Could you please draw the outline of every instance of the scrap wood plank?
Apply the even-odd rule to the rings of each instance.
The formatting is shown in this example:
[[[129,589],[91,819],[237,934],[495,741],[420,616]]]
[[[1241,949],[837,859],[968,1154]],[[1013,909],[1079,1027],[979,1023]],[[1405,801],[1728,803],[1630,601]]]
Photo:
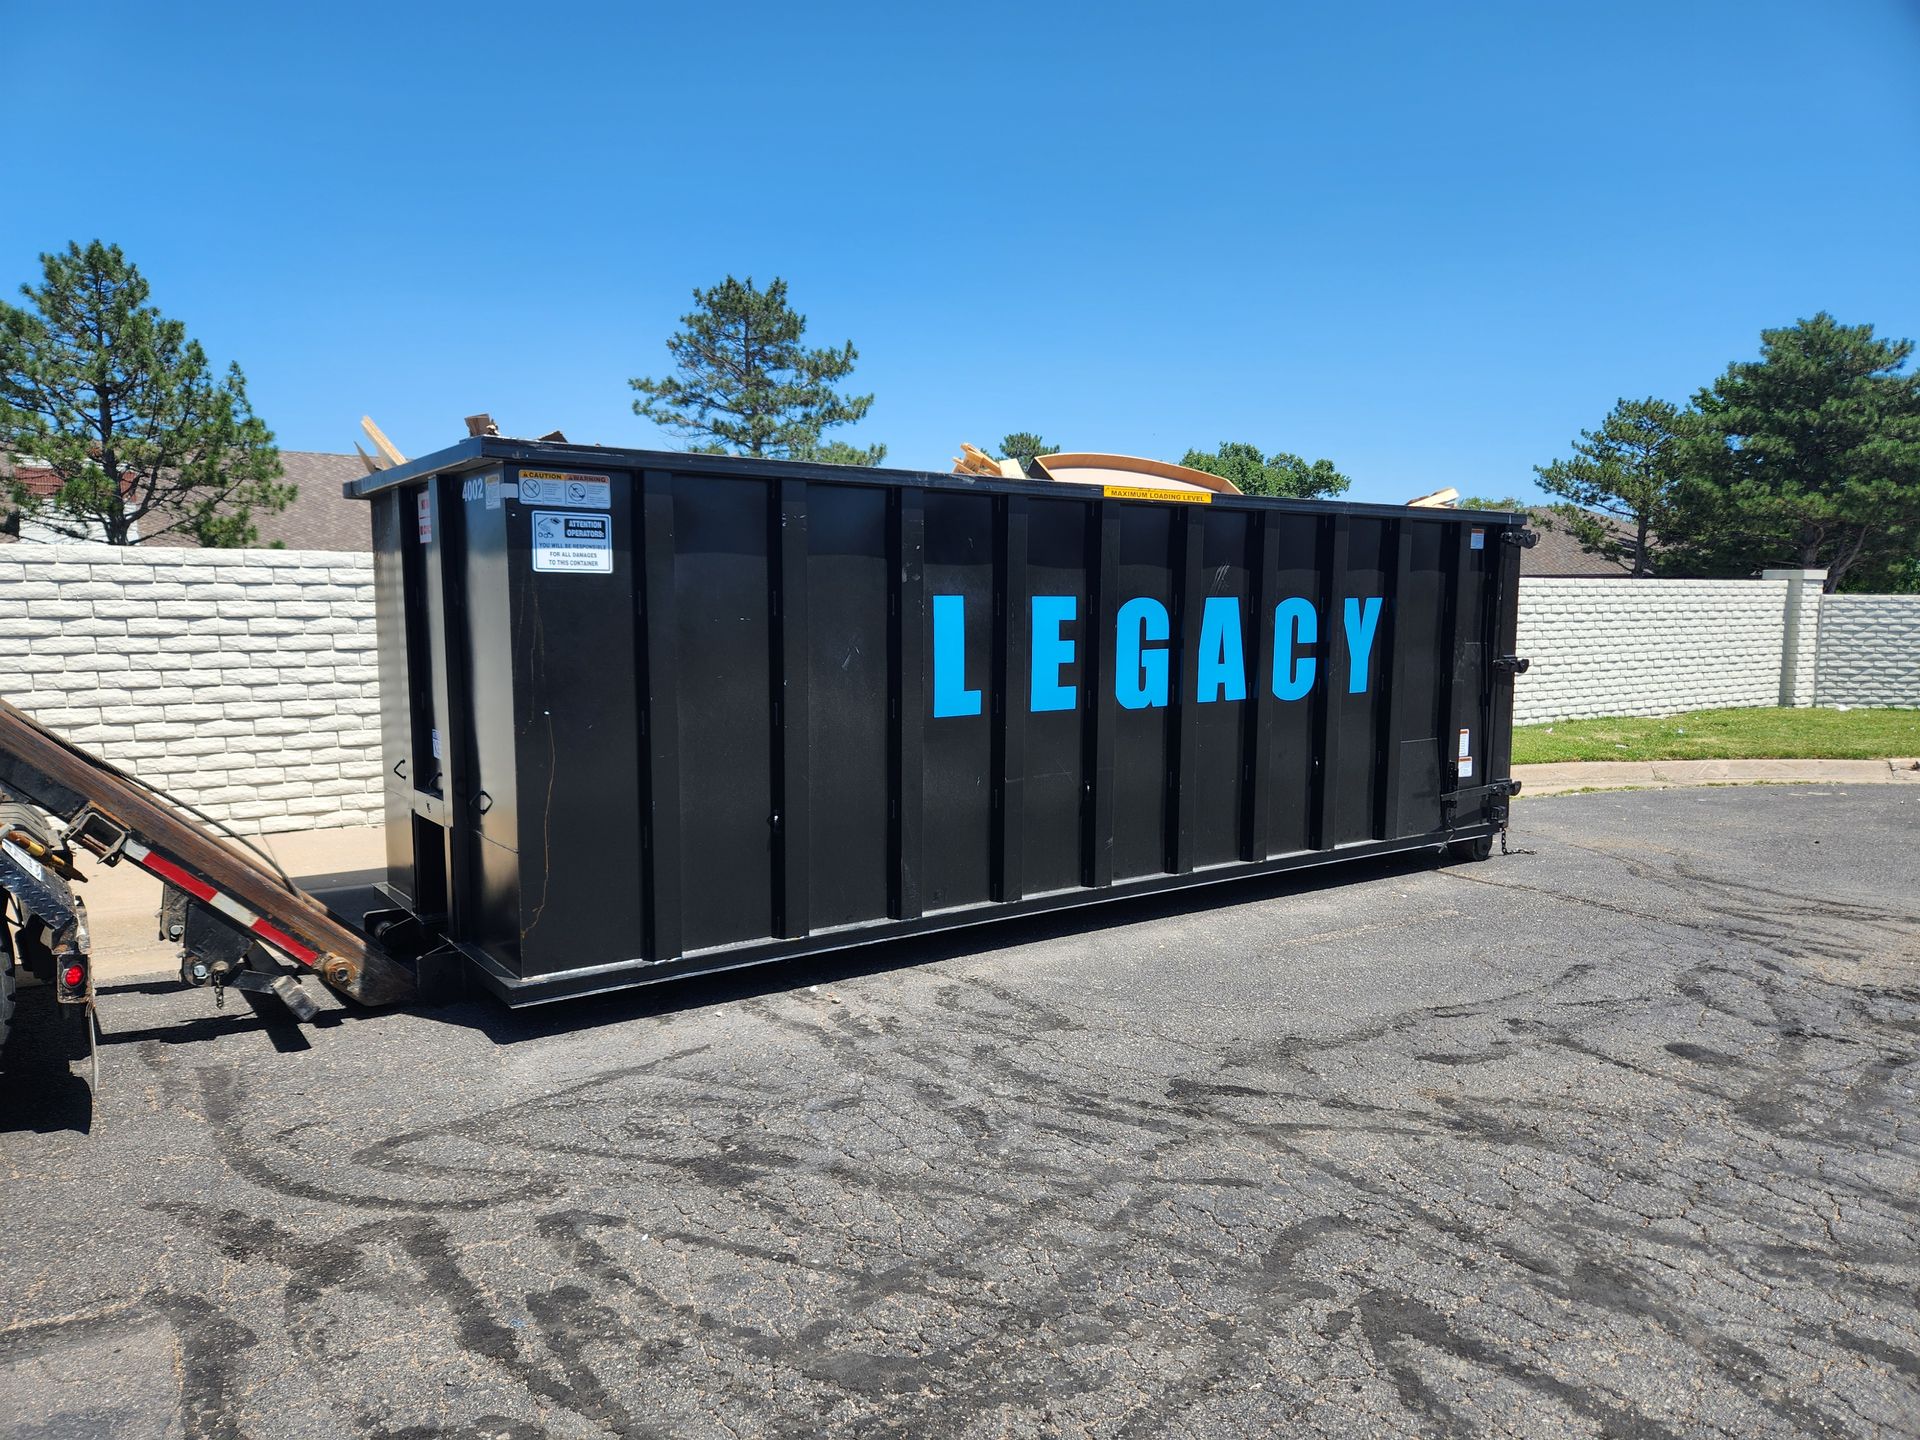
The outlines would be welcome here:
[[[374,444],[386,458],[391,466],[400,466],[407,463],[406,458],[392,443],[369,416],[363,416],[361,424],[363,429]]]

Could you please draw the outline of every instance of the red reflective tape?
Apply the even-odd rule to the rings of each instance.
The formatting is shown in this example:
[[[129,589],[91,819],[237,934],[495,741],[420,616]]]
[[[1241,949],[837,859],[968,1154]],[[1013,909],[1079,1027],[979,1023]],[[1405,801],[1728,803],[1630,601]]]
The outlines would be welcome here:
[[[250,930],[297,960],[311,966],[317,962],[320,954],[267,922],[254,916],[252,912],[167,859],[151,851],[136,854],[130,849],[128,853],[144,868],[204,902],[211,903],[248,923]]]
[[[307,947],[263,920],[255,920],[250,927],[252,931],[304,964],[313,965],[319,957],[319,953]]]
[[[210,901],[216,893],[215,889],[151,850],[136,857],[137,863],[170,883],[203,901]]]

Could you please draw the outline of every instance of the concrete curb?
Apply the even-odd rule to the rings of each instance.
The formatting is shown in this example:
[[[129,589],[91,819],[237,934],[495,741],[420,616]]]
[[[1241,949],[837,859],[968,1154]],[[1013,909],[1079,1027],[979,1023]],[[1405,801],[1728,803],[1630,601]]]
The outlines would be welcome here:
[[[1513,777],[1523,782],[1523,795],[1549,795],[1587,789],[1677,788],[1691,786],[1758,783],[1910,784],[1920,788],[1920,758],[1861,760],[1798,759],[1694,760],[1639,762],[1565,762],[1513,766]]]

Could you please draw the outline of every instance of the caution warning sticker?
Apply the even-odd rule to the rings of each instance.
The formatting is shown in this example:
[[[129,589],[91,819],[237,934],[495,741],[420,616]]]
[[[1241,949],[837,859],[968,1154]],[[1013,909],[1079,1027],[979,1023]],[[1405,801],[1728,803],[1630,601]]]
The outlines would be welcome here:
[[[605,510],[610,508],[610,477],[598,474],[536,470],[523,470],[519,473],[517,498],[521,503]]]
[[[612,573],[611,515],[544,511],[533,511],[532,516],[532,536],[533,570],[540,572],[607,574]]]

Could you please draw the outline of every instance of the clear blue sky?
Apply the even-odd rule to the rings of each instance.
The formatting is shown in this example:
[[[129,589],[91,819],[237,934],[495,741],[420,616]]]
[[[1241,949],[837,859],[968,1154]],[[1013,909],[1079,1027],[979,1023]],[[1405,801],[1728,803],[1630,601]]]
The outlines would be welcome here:
[[[734,274],[786,277],[817,341],[855,340],[875,407],[853,439],[888,443],[891,464],[944,469],[960,444],[1033,428],[1060,445],[1167,457],[1229,437],[1331,459],[1355,478],[1355,498],[1397,500],[1449,483],[1473,493],[1531,493],[1531,473],[1624,394],[1684,399],[1773,326],[1820,310],[1920,338],[1920,5],[1913,0],[1590,4],[902,5],[73,5],[0,0],[7,89],[0,284],[33,279],[38,252],[95,236],[119,242],[216,360],[242,363],[257,407],[288,448],[347,450],[367,409],[410,455],[453,442],[466,412],[489,409],[509,432],[644,446],[666,440],[631,413],[627,377],[665,369],[664,341],[695,288]]]

